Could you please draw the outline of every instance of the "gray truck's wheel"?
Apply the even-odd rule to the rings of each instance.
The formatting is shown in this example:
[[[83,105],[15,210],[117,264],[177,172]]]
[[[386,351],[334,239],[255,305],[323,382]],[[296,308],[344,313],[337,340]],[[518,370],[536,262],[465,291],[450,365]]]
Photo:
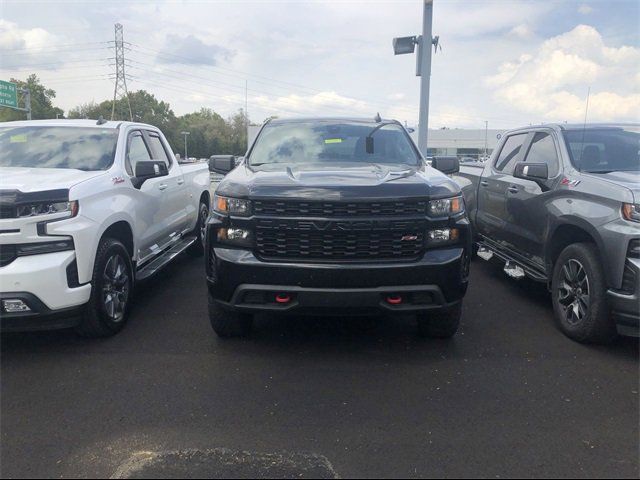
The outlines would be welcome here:
[[[188,253],[194,256],[202,256],[204,253],[206,227],[209,215],[209,205],[205,202],[200,202],[199,209],[198,220],[193,232],[197,237],[196,242],[187,249]]]
[[[75,329],[78,334],[88,337],[104,337],[114,335],[122,329],[127,321],[133,290],[134,279],[132,263],[128,252],[122,243],[114,239],[106,238],[101,240],[97,252],[93,270],[91,296],[83,314],[81,322]]]
[[[418,314],[417,320],[418,324],[418,332],[420,336],[435,338],[450,338],[454,336],[458,329],[462,314],[462,301],[453,307],[441,310]]]
[[[215,302],[209,293],[209,316],[211,325],[216,334],[222,338],[245,337],[249,335],[253,321],[253,316],[248,314],[243,314],[236,312],[224,310],[220,305]]]
[[[592,343],[605,343],[613,339],[616,335],[615,325],[611,318],[606,296],[606,284],[603,270],[596,246],[590,243],[576,243],[565,248],[561,253],[554,266],[552,282],[552,299],[556,322],[562,332],[569,337],[579,342]]]

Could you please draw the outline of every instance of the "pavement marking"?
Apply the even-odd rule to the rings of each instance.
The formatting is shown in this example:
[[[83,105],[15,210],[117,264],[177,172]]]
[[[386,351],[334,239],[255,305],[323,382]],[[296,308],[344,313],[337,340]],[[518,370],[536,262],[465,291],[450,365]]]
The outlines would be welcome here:
[[[325,478],[336,479],[340,478],[327,458],[321,455],[284,452],[280,453],[266,453],[232,450],[224,448],[205,449],[190,449],[158,452],[148,451],[136,452],[117,468],[111,478],[116,479],[143,478]]]

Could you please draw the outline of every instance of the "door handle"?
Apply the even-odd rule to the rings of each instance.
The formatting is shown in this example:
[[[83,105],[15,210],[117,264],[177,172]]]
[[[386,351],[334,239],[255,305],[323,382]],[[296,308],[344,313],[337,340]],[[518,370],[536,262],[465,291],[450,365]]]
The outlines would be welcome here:
[[[484,180],[480,182],[480,185],[484,187],[488,186],[488,181]]]
[[[180,185],[184,184],[184,179],[181,178],[177,180],[177,184]]]
[[[508,191],[513,194],[517,194],[519,192],[519,188],[517,186],[513,185],[512,185],[508,187]]]
[[[164,190],[169,186],[166,184],[159,184],[159,187],[158,185],[159,190]]]

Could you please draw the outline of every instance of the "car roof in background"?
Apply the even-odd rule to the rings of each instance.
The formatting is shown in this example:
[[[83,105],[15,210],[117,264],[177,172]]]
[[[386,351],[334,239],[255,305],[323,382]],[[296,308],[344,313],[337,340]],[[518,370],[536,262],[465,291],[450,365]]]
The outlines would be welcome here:
[[[374,118],[356,117],[301,117],[297,118],[284,118],[272,119],[267,122],[269,124],[281,124],[304,123],[346,123],[344,122],[353,123],[367,123],[373,125],[384,122],[396,122],[396,120],[390,119],[382,119],[378,122]]]
[[[142,123],[119,121],[104,121],[104,123],[98,124],[98,120],[88,119],[51,119],[49,120],[32,120],[5,122],[0,125],[0,127],[26,127],[30,126],[41,127],[74,127],[110,129],[116,129],[122,126],[135,126],[149,128],[158,130],[154,126]]]

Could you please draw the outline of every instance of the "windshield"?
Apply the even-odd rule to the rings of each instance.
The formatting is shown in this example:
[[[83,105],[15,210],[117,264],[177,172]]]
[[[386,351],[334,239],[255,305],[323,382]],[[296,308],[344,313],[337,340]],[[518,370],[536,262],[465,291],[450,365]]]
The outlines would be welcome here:
[[[404,129],[396,124],[387,124],[376,130],[377,124],[350,122],[297,122],[295,123],[271,124],[263,128],[249,156],[249,165],[256,166],[271,164],[280,164],[297,165],[314,163],[351,162],[397,164],[416,166],[420,161],[415,149]],[[373,148],[367,151],[366,139],[370,134],[373,141]]]
[[[595,173],[604,173],[614,171],[640,171],[640,127],[599,127],[564,131],[564,137],[569,147],[569,151],[573,165],[582,172]]]
[[[89,171],[107,170],[114,160],[118,131],[114,129],[62,127],[28,126],[26,127],[0,127],[0,167],[61,168]]]

